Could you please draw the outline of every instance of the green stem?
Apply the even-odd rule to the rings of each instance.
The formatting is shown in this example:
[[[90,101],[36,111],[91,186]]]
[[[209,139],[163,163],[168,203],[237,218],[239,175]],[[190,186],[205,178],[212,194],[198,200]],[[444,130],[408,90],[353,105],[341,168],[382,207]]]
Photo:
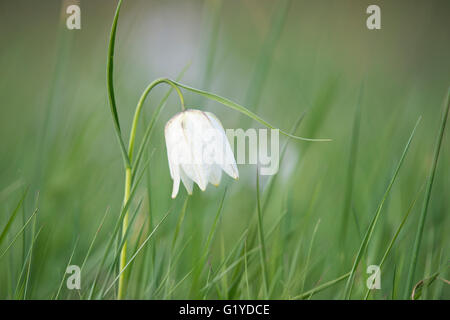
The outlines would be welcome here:
[[[128,158],[130,162],[132,161],[138,123],[141,111],[146,98],[153,88],[159,84],[164,83],[171,85],[175,89],[179,96],[182,108],[184,111],[184,99],[179,88],[171,81],[167,79],[162,78],[154,81],[148,85],[141,96],[136,108],[132,124],[129,141],[128,150]],[[119,281],[118,294],[118,300],[123,299],[125,292],[125,274],[124,269],[127,264],[126,254],[127,248],[127,241],[124,240],[128,227],[128,219],[129,213],[128,210],[125,214],[122,224],[122,236],[123,246],[120,255]],[[132,171],[132,167],[125,167],[126,171],[125,184],[124,199],[123,201],[124,205],[128,202],[130,194],[133,176]]]
[[[128,242],[124,241],[123,246],[121,250],[120,257],[120,265],[119,269],[120,275],[119,279],[118,294],[117,298],[120,300],[124,298],[125,277],[125,273],[121,271],[125,268],[126,262],[126,257],[127,243]],[[129,199],[131,190],[131,168],[126,168],[125,187],[123,205],[125,206]],[[129,212],[127,211],[124,216],[122,224],[122,240],[125,238],[128,227],[128,220]]]
[[[131,129],[130,136],[128,151],[128,156],[131,162],[132,160],[133,152],[137,126],[140,114],[142,108],[146,98],[153,88],[162,83],[168,84],[175,89],[180,99],[182,111],[185,109],[183,96],[179,88],[175,84],[174,82],[168,79],[164,78],[160,78],[155,80],[149,84],[142,94],[140,99],[137,105],[134,116]]]
[[[132,184],[136,175],[137,170],[142,159],[143,152],[147,145],[151,135],[153,128],[154,124],[157,120],[159,116],[161,110],[166,104],[168,98],[174,89],[173,85],[166,93],[155,110],[151,119],[144,134],[138,150],[137,155],[133,163],[132,172]],[[183,69],[177,78],[177,81],[181,79],[187,70],[190,65],[189,62]],[[184,109],[183,104],[181,109]]]

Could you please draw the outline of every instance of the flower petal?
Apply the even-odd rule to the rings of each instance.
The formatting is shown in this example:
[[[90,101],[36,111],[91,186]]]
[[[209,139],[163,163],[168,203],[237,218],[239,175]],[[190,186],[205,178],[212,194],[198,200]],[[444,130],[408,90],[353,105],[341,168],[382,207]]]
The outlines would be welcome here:
[[[171,197],[174,199],[177,195],[179,190],[180,178],[179,172],[176,169],[176,173],[173,179],[174,180],[172,193]],[[178,167],[176,168],[178,169]]]
[[[220,142],[217,147],[222,149],[219,151],[221,154],[221,161],[217,162],[226,173],[234,179],[238,179],[239,175],[235,159],[222,125],[219,119],[213,114],[209,112],[203,112],[207,115],[215,129],[220,133]]]
[[[180,120],[180,114],[178,114],[168,121],[165,127],[165,136],[167,152],[170,174],[174,182],[173,184],[172,197],[174,199],[177,195],[179,190],[180,178],[180,167],[178,158],[183,150],[183,148],[180,148],[180,135],[182,134]]]
[[[239,175],[234,155],[220,120],[213,114],[209,112],[205,112],[198,110],[190,109],[179,113],[170,119],[166,125],[165,130],[165,136],[170,174],[173,180],[172,199],[178,194],[180,181],[181,180],[189,194],[192,194],[194,182],[198,184],[199,188],[204,191],[209,183],[217,186],[220,182],[222,174],[222,169],[233,178],[237,179]]]
[[[183,183],[189,195],[192,195],[193,189],[193,180],[188,177],[185,173],[183,169],[181,168],[180,172],[180,176]]]
[[[194,181],[199,187],[203,192],[206,188],[208,181],[208,180],[205,173],[202,168],[198,165],[192,164],[184,164],[184,162],[181,166],[187,178]]]
[[[201,190],[205,190],[208,183],[208,178],[207,169],[204,164],[203,157],[204,142],[203,135],[206,129],[207,124],[203,118],[200,111],[194,110],[188,110],[183,113],[183,117],[181,121],[181,125],[183,132],[183,137],[187,146],[186,156],[183,162],[182,166],[187,176],[197,183]]]
[[[218,186],[220,182],[222,173],[222,170],[220,166],[216,164],[215,164],[211,166],[211,169],[209,175],[209,179],[208,177],[209,182],[215,186]]]

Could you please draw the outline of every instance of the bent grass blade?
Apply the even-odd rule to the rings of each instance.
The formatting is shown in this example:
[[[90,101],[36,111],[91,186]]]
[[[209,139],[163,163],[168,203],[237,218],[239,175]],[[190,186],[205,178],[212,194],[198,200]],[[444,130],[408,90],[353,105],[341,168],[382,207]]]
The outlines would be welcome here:
[[[397,177],[405,158],[418,125],[420,122],[421,118],[420,116],[414,127],[402,154],[394,173],[386,190],[381,201],[378,206],[377,210],[369,226],[361,244],[356,257],[345,287],[344,296],[345,299],[350,299],[352,289],[354,281],[355,272],[370,241],[384,204]]]

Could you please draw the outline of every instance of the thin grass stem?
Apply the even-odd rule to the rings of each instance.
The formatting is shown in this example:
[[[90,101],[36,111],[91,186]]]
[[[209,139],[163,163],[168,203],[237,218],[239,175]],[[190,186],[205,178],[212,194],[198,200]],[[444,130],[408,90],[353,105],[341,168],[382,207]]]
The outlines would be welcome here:
[[[418,125],[420,123],[421,117],[419,117],[404,149],[400,159],[393,175],[380,203],[374,216],[368,228],[364,238],[360,246],[356,257],[353,264],[350,275],[347,280],[345,289],[344,294],[345,299],[350,299],[355,276],[356,270],[369,243],[378,220],[384,204],[397,177],[400,169],[403,163]]]
[[[425,194],[425,198],[421,212],[415,238],[412,254],[412,258],[408,275],[407,282],[407,286],[405,292],[404,298],[407,299],[412,289],[414,280],[414,276],[416,268],[422,237],[429,204],[436,170],[447,121],[450,105],[450,87],[447,92],[446,102],[444,106],[444,110],[438,134],[436,140],[432,165],[430,169],[430,173],[428,179]]]
[[[262,272],[263,282],[263,288],[264,296],[267,300],[268,296],[268,289],[269,287],[267,270],[266,249],[264,237],[261,204],[260,193],[259,168],[257,168],[256,177],[256,183],[257,201],[258,223],[258,232],[259,240],[261,248],[260,255]]]

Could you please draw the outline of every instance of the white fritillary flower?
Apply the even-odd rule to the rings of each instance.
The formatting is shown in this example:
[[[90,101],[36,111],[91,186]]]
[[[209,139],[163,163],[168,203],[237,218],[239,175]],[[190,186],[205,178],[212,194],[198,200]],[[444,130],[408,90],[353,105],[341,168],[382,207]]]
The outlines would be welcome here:
[[[203,192],[209,183],[217,186],[220,182],[221,178],[222,170],[234,179],[238,179],[238,171],[233,153],[221,123],[215,115],[211,113],[193,109],[188,109],[173,116],[167,123],[165,127],[165,136],[170,172],[173,182],[172,199],[178,195],[180,180],[182,181],[188,193],[192,194],[194,181]]]

